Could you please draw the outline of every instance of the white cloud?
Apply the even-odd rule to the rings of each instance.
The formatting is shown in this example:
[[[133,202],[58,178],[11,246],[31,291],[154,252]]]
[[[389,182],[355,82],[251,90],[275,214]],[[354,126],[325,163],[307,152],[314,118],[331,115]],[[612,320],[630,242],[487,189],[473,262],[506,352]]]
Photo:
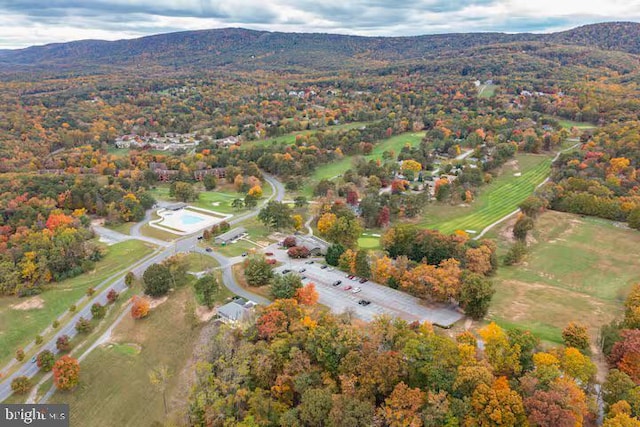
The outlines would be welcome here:
[[[295,0],[137,0],[12,0],[6,4],[0,3],[0,48],[14,48],[32,45],[92,38],[112,40],[173,31],[233,27],[278,31],[313,32],[327,32],[361,35],[409,35],[450,32],[491,31],[520,32],[525,31],[546,32],[570,28],[581,24],[615,20],[640,20],[640,0],[560,0],[402,0]]]

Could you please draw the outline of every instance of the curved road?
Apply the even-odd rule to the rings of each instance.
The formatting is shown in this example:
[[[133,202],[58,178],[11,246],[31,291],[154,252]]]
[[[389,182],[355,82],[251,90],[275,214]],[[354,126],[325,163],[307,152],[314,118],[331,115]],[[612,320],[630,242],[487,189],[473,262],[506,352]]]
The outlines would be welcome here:
[[[270,301],[260,296],[252,294],[239,286],[233,275],[231,267],[233,263],[230,259],[216,252],[207,252],[198,246],[197,233],[179,239],[171,243],[149,238],[141,235],[140,229],[151,217],[151,211],[147,211],[144,220],[131,227],[131,237],[107,229],[108,236],[125,239],[134,238],[158,244],[160,248],[150,255],[124,270],[114,274],[97,286],[100,291],[90,300],[85,296],[76,303],[77,306],[87,304],[68,321],[58,329],[54,337],[40,346],[39,350],[49,350],[57,354],[56,341],[59,336],[64,335],[71,337],[76,336],[75,324],[81,317],[92,318],[90,306],[97,302],[103,305],[107,303],[107,295],[111,288],[121,293],[126,287],[123,276],[130,270],[139,277],[151,265],[162,261],[179,252],[195,252],[210,256],[219,262],[222,270],[223,282],[230,291],[245,298],[250,299],[260,304],[269,304]],[[0,382],[0,403],[12,394],[10,381],[19,376],[33,377],[39,370],[36,363],[30,361],[18,362],[14,360],[2,369],[4,373],[17,363],[23,363],[18,369]],[[264,202],[262,206],[271,200],[282,201],[285,193],[285,187],[274,177],[268,174],[264,174],[265,179],[273,189],[271,196]],[[258,208],[230,220],[229,224],[235,224],[258,215]],[[33,342],[24,348],[27,352],[36,344]],[[96,227],[98,233],[104,230],[100,227]],[[105,286],[116,279],[110,286]]]

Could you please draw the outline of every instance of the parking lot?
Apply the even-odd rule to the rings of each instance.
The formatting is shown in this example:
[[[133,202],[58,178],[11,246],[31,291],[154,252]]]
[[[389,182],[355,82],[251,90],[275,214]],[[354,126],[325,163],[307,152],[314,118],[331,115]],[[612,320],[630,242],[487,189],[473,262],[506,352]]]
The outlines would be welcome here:
[[[417,321],[422,322],[426,321],[439,326],[448,327],[462,318],[463,314],[453,307],[442,305],[427,305],[422,301],[403,292],[369,281],[362,284],[357,280],[347,279],[347,273],[332,268],[321,269],[322,263],[317,261],[312,264],[306,264],[306,260],[299,260],[289,259],[284,250],[273,250],[275,257],[284,264],[274,270],[278,274],[287,269],[306,278],[302,283],[314,283],[319,295],[319,303],[331,308],[334,313],[341,313],[347,310],[353,311],[356,316],[366,321],[371,321],[376,316],[384,314],[401,318],[409,322]],[[357,303],[362,300],[370,301],[370,305],[364,306]],[[352,291],[356,288],[362,289],[357,294]],[[342,281],[338,286],[332,286],[336,281]],[[299,271],[304,268],[304,272]]]

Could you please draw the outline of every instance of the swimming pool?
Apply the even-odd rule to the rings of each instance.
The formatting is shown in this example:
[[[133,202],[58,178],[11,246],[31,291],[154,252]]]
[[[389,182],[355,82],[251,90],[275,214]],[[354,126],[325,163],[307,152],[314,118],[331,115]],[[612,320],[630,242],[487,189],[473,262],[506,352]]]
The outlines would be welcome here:
[[[204,221],[204,218],[192,215],[186,214],[184,214],[180,216],[180,221],[181,221],[183,225],[192,225]]]

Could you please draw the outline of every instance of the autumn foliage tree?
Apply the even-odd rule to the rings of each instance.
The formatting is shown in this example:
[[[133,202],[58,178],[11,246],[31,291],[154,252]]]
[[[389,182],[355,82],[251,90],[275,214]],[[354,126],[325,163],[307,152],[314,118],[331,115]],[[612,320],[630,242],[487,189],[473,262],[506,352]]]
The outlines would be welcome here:
[[[526,425],[526,416],[522,399],[520,395],[511,389],[506,377],[498,377],[491,386],[480,384],[473,394],[471,404],[474,414],[472,417],[467,419],[469,425],[478,426],[507,426],[516,427]]]
[[[622,339],[613,346],[609,359],[610,363],[615,366],[621,371],[627,374],[636,384],[640,384],[640,329],[633,329],[631,330],[623,330],[620,334]]]
[[[386,399],[383,407],[381,408],[380,413],[389,427],[397,427],[418,426],[422,425],[421,409],[426,402],[426,393],[417,388],[409,388],[404,382],[400,382],[395,387],[390,396]]]
[[[54,383],[57,389],[65,391],[70,390],[76,387],[79,380],[80,366],[78,360],[66,355],[56,361],[53,367],[53,371]]]
[[[315,288],[315,285],[312,283],[310,283],[298,289],[295,292],[294,297],[298,302],[301,305],[311,306],[316,304],[319,298],[319,295]]]
[[[574,322],[570,322],[563,330],[562,333],[563,341],[567,347],[573,347],[585,352],[589,347],[589,337],[587,329],[585,326]]]
[[[149,300],[143,297],[134,296],[132,305],[131,310],[131,315],[133,319],[140,319],[145,317],[149,314],[150,306]]]

